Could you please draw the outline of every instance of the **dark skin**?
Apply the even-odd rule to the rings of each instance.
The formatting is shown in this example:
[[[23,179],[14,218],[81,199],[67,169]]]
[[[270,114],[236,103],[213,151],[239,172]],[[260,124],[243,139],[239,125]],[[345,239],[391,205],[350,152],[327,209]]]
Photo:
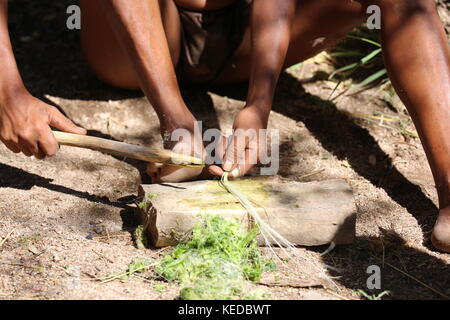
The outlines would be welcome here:
[[[432,236],[433,244],[440,250],[450,252],[450,111],[450,50],[433,0],[254,0],[251,10],[251,17],[244,40],[218,79],[222,83],[249,81],[249,90],[245,108],[236,117],[234,127],[244,129],[266,129],[275,88],[280,72],[285,68],[309,58],[332,45],[365,19],[367,5],[378,4],[382,11],[381,37],[386,65],[393,85],[408,109],[418,131],[431,167],[439,196],[440,211]],[[180,21],[175,4],[194,10],[213,10],[227,6],[235,0],[149,0],[135,1],[113,0],[82,0],[83,20],[82,36],[84,53],[92,68],[103,81],[118,87],[143,90],[158,115],[163,135],[169,134],[175,129],[184,128],[191,132],[191,138],[180,142],[190,154],[194,145],[203,146],[200,137],[194,136],[194,118],[181,97],[175,70],[180,54]],[[0,0],[0,69],[4,70],[0,77],[0,138],[10,150],[41,158],[53,155],[57,149],[57,145],[49,129],[49,125],[71,132],[82,133],[82,129],[77,127],[49,106],[31,96],[24,87],[17,69],[9,40],[6,23],[7,0]],[[238,163],[237,159],[250,157],[258,148],[238,147],[233,143],[228,146],[223,143],[222,151],[225,165],[208,167],[211,174],[220,175],[237,167],[242,175],[251,168],[251,164]],[[195,178],[200,171],[151,164],[148,171],[157,181],[179,181]]]
[[[8,33],[7,22],[7,0],[0,0],[0,68],[1,72],[0,77],[0,140],[12,151],[16,153],[21,152],[27,156],[34,156],[39,159],[54,155],[58,149],[58,145],[53,136],[50,126],[54,127],[67,132],[82,134],[87,132],[83,129],[78,127],[65,117],[54,107],[47,104],[32,96],[26,89],[23,83],[16,64],[11,45]]]

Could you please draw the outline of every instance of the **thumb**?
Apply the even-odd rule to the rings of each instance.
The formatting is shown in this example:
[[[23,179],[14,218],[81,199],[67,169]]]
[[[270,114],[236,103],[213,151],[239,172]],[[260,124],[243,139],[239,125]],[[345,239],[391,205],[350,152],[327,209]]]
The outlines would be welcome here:
[[[49,125],[65,132],[84,135],[88,133],[87,132],[84,128],[82,128],[76,125],[69,119],[62,114],[59,110],[52,106],[49,106],[49,107],[48,111],[50,116]]]

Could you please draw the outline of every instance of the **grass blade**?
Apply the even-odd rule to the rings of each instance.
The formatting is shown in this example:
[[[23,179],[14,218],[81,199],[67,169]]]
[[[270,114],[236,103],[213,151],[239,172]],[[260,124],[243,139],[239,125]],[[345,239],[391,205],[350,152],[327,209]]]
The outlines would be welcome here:
[[[346,37],[353,39],[360,40],[368,43],[381,48],[381,44],[373,40],[371,40],[367,38],[357,36],[349,35]]]
[[[387,70],[386,69],[382,69],[368,77],[360,83],[355,85],[353,85],[351,89],[355,90],[366,86],[377,80],[386,74],[387,74]]]

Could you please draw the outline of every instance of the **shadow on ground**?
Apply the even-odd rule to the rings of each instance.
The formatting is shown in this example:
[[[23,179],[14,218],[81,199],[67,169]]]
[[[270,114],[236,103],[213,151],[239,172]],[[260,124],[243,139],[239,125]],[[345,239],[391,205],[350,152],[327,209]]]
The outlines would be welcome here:
[[[370,295],[378,295],[384,291],[389,291],[389,295],[382,299],[450,299],[450,277],[446,276],[450,273],[450,266],[444,261],[425,252],[407,245],[401,237],[390,230],[380,230],[383,236],[376,238],[358,237],[353,245],[338,247],[323,258],[324,263],[337,267],[341,271],[333,275],[339,277],[337,281],[347,288],[357,291],[362,290]],[[368,278],[374,273],[367,270],[371,265],[380,267],[381,289],[368,289],[368,283],[374,283]]]
[[[95,203],[99,203],[115,207],[124,208],[130,208],[123,202],[110,200],[106,197],[101,197],[85,192],[80,191],[53,183],[51,179],[45,178],[41,176],[27,172],[21,169],[0,163],[0,188],[10,188],[20,190],[30,190],[36,186],[60,193],[74,196]]]

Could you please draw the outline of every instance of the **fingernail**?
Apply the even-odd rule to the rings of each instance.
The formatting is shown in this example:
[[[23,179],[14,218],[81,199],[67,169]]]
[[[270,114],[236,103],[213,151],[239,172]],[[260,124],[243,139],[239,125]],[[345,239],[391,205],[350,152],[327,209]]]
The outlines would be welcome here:
[[[233,178],[237,178],[240,177],[240,172],[239,168],[235,168],[235,169],[231,171],[231,174]]]
[[[230,171],[232,169],[233,163],[228,161],[226,161],[223,166],[224,171]]]
[[[87,130],[81,127],[78,127],[77,125],[76,130],[76,132],[77,130],[79,134],[87,134]]]

